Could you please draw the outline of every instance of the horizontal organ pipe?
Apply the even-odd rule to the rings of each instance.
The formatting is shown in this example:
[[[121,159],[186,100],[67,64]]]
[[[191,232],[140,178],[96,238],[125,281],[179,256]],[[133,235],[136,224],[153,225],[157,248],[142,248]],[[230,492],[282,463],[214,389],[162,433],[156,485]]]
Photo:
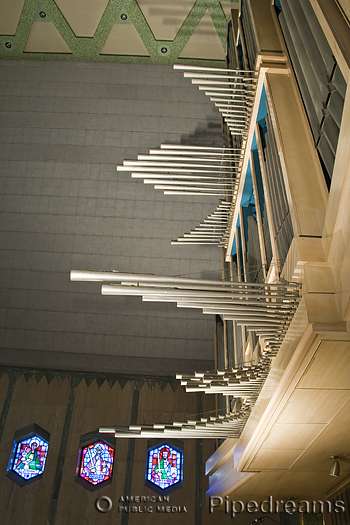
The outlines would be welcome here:
[[[235,75],[225,74],[226,75],[218,74],[213,74],[191,73],[184,73],[184,77],[187,78],[199,78],[207,79],[205,78],[214,79],[237,79],[239,83],[240,82],[244,83],[245,82],[250,82],[254,81],[251,77],[243,76],[241,75],[243,74],[236,73]]]
[[[193,196],[195,195],[199,196],[203,196],[203,193],[199,191],[186,191],[184,189],[180,190],[164,190],[164,194],[167,195],[189,195]],[[216,191],[217,192],[212,191],[212,192],[204,194],[207,196],[218,196],[220,197],[226,195],[226,191],[224,194],[221,190],[220,192]],[[235,197],[235,194],[230,194],[231,196],[234,195]]]
[[[241,150],[236,148],[237,149],[231,148],[217,148],[221,151],[213,151],[212,152],[213,148],[207,148],[206,152],[202,150],[201,151],[193,150],[195,151],[184,149],[186,150],[171,149],[171,152],[167,149],[163,149],[155,150],[152,149],[149,151],[150,155],[177,155],[181,157],[181,155],[200,155],[204,157],[208,156],[213,157],[219,156],[225,159],[225,158],[229,159],[238,154],[240,154]]]
[[[236,282],[217,280],[210,280],[186,278],[181,278],[166,276],[158,276],[151,274],[140,274],[126,273],[114,271],[110,272],[87,271],[71,270],[71,281],[104,281],[121,282],[123,281],[138,284],[138,283],[151,282],[155,285],[161,283],[175,285],[190,285],[198,289],[209,290],[216,289],[234,291],[254,290],[254,289],[266,291],[266,294],[282,290],[289,291],[292,296],[299,296],[300,285],[296,283],[254,283]]]
[[[164,174],[146,173],[138,172],[136,173],[132,173],[131,176],[133,178],[154,178],[152,179],[158,178],[162,178],[178,180],[183,180],[181,179],[190,180],[212,180],[210,179],[218,180],[226,180],[234,182],[234,179],[224,177],[220,177],[207,175],[195,175],[173,174]]]
[[[204,157],[184,157],[168,156],[164,156],[160,157],[157,155],[153,155],[138,155],[138,160],[159,160],[157,161],[166,160],[177,160],[186,161],[206,162],[208,158]],[[226,159],[222,159],[223,155],[220,155],[221,158],[214,157],[210,158],[210,162],[222,162],[226,163],[236,158],[242,156],[239,154],[233,154]]]
[[[210,67],[206,67],[187,65],[178,64],[174,64],[172,69],[182,70],[203,71],[218,71],[222,73],[227,73],[227,74],[240,72],[239,73],[251,74],[255,72],[245,70],[231,69],[216,68]]]
[[[194,181],[185,181],[181,180],[181,186],[189,185],[194,184],[205,186],[210,186],[214,187],[217,186],[221,186],[225,187],[225,178],[221,183],[221,179],[220,178],[220,182],[213,182],[215,181],[207,182],[202,181],[204,180]],[[153,185],[165,184],[169,185],[170,184],[174,184],[178,179],[163,179],[165,180],[159,179],[144,179],[144,183],[147,184],[155,184]]]
[[[160,149],[164,149],[185,150],[183,151],[190,150],[211,151],[223,151],[221,152],[230,151],[240,151],[240,148],[217,147],[198,146],[184,145],[162,144]]]
[[[178,173],[176,172],[183,173],[208,173],[221,174],[226,170],[222,170],[202,169],[203,168],[194,170],[189,168],[188,169],[182,168],[168,168],[153,166],[148,167],[146,166],[138,166],[134,165],[132,166],[117,166],[117,171],[143,171],[148,172],[146,171],[162,172],[166,173],[171,172]],[[205,165],[202,167],[206,167]]]
[[[123,166],[127,167],[144,166],[155,167],[154,169],[157,167],[179,167],[202,168],[204,164],[183,163],[185,162],[177,163],[160,162],[150,161],[124,161]],[[204,167],[209,168],[218,168],[218,165],[205,164]],[[221,166],[222,170],[229,169],[225,166]],[[207,159],[203,159],[203,163],[204,161]],[[130,169],[126,171],[131,171]]]
[[[299,286],[295,284],[254,284],[179,278],[128,274],[115,272],[83,272],[71,271],[71,280],[97,280],[115,284],[103,284],[101,292],[105,295],[133,295],[140,296],[145,300],[173,301],[182,307],[200,307],[204,313],[213,314],[224,314],[238,323],[248,326],[250,330],[254,330],[258,333],[265,332],[265,344],[274,351],[281,342],[299,301]],[[192,305],[194,298],[196,304]]]
[[[201,187],[203,188],[195,187],[183,187],[182,190],[184,191],[191,190],[196,191],[200,191],[203,193],[208,192],[212,192],[216,190],[218,195],[225,195],[226,193],[231,194],[235,192],[231,191],[227,192],[224,187],[220,192],[218,188],[211,188]],[[175,186],[167,185],[157,184],[153,187],[156,189],[170,189],[174,190],[178,189],[182,186],[179,184]]]
[[[283,295],[280,295],[258,291],[237,292],[229,290],[226,294],[209,290],[194,290],[184,289],[178,290],[176,284],[170,287],[150,287],[148,283],[144,285],[131,285],[104,284],[102,287],[102,295],[133,295],[142,296],[146,294],[156,295],[162,296],[162,295],[175,297],[179,298],[184,297],[195,297],[201,299],[211,298],[220,300],[226,297],[233,302],[242,301],[237,304],[244,306],[247,299],[255,299],[259,302],[257,306],[262,306],[269,308],[269,302],[262,302],[262,298],[274,301],[272,308],[273,310],[282,305],[286,311],[290,310],[291,306],[287,307],[282,301]]]

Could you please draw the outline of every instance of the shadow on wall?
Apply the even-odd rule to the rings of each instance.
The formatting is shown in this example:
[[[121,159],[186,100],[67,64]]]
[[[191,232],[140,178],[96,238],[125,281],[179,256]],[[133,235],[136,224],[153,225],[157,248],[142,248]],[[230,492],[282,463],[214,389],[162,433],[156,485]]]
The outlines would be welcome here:
[[[221,122],[216,117],[215,119],[207,118],[205,123],[199,123],[193,133],[181,135],[180,144],[185,145],[215,147],[222,147],[222,139]],[[220,280],[222,276],[222,270],[219,268],[208,272],[202,272],[196,276],[196,278],[203,279],[216,279]]]
[[[193,133],[186,135],[181,135],[180,144],[185,145],[194,145],[217,147],[222,147],[222,143],[221,122],[216,118],[214,119],[207,119],[205,124],[201,123],[200,122]]]

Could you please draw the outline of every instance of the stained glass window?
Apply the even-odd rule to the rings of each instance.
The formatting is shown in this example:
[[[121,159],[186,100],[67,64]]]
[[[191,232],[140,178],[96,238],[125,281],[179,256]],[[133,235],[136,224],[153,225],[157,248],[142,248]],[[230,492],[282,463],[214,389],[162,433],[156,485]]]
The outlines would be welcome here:
[[[173,490],[181,486],[183,478],[183,451],[173,445],[163,442],[157,446],[149,447],[147,455],[146,478],[146,485],[160,493],[164,493],[164,491],[170,492],[168,489],[172,488]]]
[[[49,434],[35,424],[20,430],[15,433],[11,455],[7,470],[7,476],[18,484],[22,486],[27,483],[41,478],[45,468],[49,444]],[[31,430],[30,433],[25,431]]]
[[[114,456],[114,449],[106,443],[101,440],[97,440],[90,444],[81,448],[81,452],[79,466],[79,477],[91,484],[95,486],[105,481],[109,480],[112,476]]]
[[[48,442],[42,439],[38,436],[34,436],[16,444],[16,450],[15,457],[12,469],[19,475],[25,479],[29,479],[43,473],[45,466],[48,448]]]

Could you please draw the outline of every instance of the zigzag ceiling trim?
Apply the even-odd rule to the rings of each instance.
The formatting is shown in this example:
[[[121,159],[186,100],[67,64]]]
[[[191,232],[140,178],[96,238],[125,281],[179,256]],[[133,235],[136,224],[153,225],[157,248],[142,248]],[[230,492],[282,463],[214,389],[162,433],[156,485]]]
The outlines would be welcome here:
[[[85,14],[81,0],[56,0],[0,0],[0,9],[2,13],[0,24],[0,58],[11,59],[22,59],[124,62],[170,64],[177,62],[218,66],[223,65],[225,45],[226,19],[220,0],[193,0],[193,7],[190,8],[191,1],[187,0],[186,6],[173,4],[173,10],[167,0],[151,0],[147,10],[145,0],[140,0],[140,6],[136,0],[105,0],[106,7],[100,5],[100,9],[85,9]],[[212,23],[212,33],[222,45],[222,59],[218,60],[220,54],[216,54],[214,60],[209,50],[204,52],[208,35],[203,34],[203,46],[199,57],[178,59],[204,16],[209,13]],[[116,24],[134,26],[132,33],[139,36],[141,46],[148,52],[138,55],[138,47],[132,49],[131,41],[129,53],[125,52],[125,42],[118,52],[118,46],[113,48],[114,54],[101,53],[111,33],[117,31]],[[51,23],[70,52],[61,50],[52,52],[50,46],[42,47],[49,27],[40,24]],[[41,43],[39,48],[28,46],[28,39],[33,30],[34,22],[36,34]],[[169,26],[167,39],[165,38],[167,25]],[[162,35],[163,39],[158,39],[154,36]]]

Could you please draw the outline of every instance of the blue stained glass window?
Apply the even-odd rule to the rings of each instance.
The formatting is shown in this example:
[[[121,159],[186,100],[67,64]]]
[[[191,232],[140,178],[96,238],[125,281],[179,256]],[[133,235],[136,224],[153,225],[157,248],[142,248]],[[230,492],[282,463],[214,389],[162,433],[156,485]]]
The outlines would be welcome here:
[[[7,469],[6,476],[19,485],[23,486],[33,481],[40,480],[44,471],[48,452],[49,442],[49,433],[37,425],[34,424],[16,431],[15,434],[11,454]]]
[[[170,488],[180,488],[183,480],[183,451],[167,443],[163,443],[157,446],[149,447],[147,455],[146,480],[146,484],[158,492],[157,488],[162,492]]]
[[[48,442],[36,435],[22,441],[14,442],[15,453],[12,465],[12,470],[26,480],[28,480],[43,473],[44,471],[48,448]]]

